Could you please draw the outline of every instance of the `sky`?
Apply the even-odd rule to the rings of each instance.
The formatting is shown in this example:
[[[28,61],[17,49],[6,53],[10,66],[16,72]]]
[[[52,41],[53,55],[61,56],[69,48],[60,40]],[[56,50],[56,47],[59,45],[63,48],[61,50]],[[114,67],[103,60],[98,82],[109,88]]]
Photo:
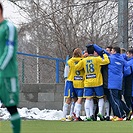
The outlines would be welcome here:
[[[19,10],[19,8],[13,4],[13,3],[8,0],[0,0],[0,2],[2,2],[4,9],[4,13],[3,11],[4,18],[9,20],[15,24],[16,25],[17,25],[21,22],[25,20],[24,19],[21,15],[20,17]]]

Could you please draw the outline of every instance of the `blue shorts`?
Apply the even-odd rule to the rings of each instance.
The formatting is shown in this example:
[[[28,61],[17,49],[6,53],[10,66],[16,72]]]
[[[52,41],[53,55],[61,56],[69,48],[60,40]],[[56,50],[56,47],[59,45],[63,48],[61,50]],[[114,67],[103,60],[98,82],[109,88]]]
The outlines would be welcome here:
[[[74,87],[73,86],[73,82],[71,81],[66,81],[65,87],[64,90],[64,97],[69,98],[74,98],[75,96]]]
[[[99,98],[103,97],[104,95],[103,86],[99,86],[97,87],[85,87],[84,90],[84,97],[87,98],[93,97],[94,95]]]
[[[82,98],[83,97],[84,89],[85,88],[74,88],[74,92],[76,96],[77,97]]]

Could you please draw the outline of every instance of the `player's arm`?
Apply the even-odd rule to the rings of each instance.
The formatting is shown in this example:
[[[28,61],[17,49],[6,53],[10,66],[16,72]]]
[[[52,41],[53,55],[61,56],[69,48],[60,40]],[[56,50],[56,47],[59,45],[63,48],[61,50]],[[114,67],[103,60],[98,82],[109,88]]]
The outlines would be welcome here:
[[[128,75],[132,74],[133,70],[132,66],[132,62],[131,64],[124,60],[124,67],[123,72],[124,76],[128,76]]]
[[[7,33],[7,37],[6,44],[4,45],[6,45],[3,53],[1,57],[0,58],[0,69],[3,70],[4,70],[7,65],[10,61],[13,55],[14,49],[14,45],[15,43],[14,42],[16,29],[15,28],[11,23],[7,23],[8,27]]]
[[[74,66],[74,62],[73,58],[71,58],[67,61],[68,65],[69,66],[71,67]]]
[[[75,66],[75,69],[78,70],[82,70],[84,68],[83,61],[84,60],[80,60]]]
[[[99,57],[98,56],[100,63],[100,65],[106,65],[110,63],[109,56],[108,58],[107,54],[103,54],[103,58]]]
[[[124,73],[123,71],[124,76],[128,76],[129,75],[133,72],[132,67],[133,66],[128,66],[124,67]]]
[[[102,55],[107,54],[109,56],[110,55],[106,50],[101,48],[101,47],[96,44],[93,44],[95,50],[98,54],[100,56],[103,58],[105,57]]]

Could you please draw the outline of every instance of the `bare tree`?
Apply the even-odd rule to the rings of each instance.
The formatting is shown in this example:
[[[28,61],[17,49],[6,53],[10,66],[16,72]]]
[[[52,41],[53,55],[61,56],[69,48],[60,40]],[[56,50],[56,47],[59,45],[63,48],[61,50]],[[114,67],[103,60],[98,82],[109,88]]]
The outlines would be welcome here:
[[[20,25],[19,35],[20,37],[20,42],[19,49],[28,53],[43,55],[65,59],[66,55],[72,55],[72,51],[75,47],[79,47],[83,49],[87,43],[94,43],[98,44],[103,47],[110,45],[117,45],[117,27],[118,3],[116,2],[101,0],[82,0],[84,1],[78,0],[36,0],[28,1],[22,0],[24,1],[12,1],[15,5],[19,7],[26,14],[20,14],[26,17],[27,22]],[[41,82],[55,82],[55,62],[50,60],[39,59],[39,63],[40,79]],[[26,72],[27,78],[26,82],[35,82],[34,76],[36,75],[35,70],[36,59],[34,61],[30,63],[26,62],[27,66]],[[61,82],[63,81],[63,77],[64,63],[61,63],[60,67],[60,78]],[[34,69],[30,69],[32,65]],[[33,78],[28,78],[29,76]]]

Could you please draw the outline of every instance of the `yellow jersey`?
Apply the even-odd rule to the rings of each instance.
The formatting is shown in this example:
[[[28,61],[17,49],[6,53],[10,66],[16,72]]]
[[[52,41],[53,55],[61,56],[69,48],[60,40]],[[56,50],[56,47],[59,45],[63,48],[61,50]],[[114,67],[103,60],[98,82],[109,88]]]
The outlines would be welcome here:
[[[109,64],[109,62],[110,62],[108,57],[105,53],[103,56],[103,58],[102,58],[99,56],[89,56],[85,58],[80,61],[79,62],[76,66],[75,64],[75,69],[78,70],[82,70],[82,68],[85,72],[84,87],[95,87],[103,85],[103,80],[101,70],[101,66],[104,65]]]
[[[83,59],[80,57],[72,57],[72,58],[68,60],[68,64],[70,68],[69,67],[69,72],[67,80],[74,82],[73,83],[74,88],[84,88],[84,70],[82,69],[83,70],[78,70],[78,72],[75,68],[75,65],[81,60]]]

